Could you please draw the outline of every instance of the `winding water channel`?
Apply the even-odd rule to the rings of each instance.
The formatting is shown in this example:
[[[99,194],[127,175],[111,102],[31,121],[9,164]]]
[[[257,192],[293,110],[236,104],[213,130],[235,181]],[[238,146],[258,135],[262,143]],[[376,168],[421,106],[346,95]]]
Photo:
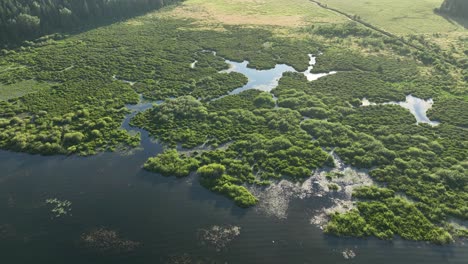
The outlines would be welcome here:
[[[461,242],[446,246],[436,246],[418,242],[410,242],[397,239],[393,241],[383,241],[372,238],[368,239],[340,238],[324,235],[319,225],[313,224],[319,211],[336,205],[338,197],[320,187],[320,177],[307,181],[300,185],[287,182],[278,183],[262,194],[266,201],[258,208],[240,209],[229,200],[204,189],[194,177],[182,179],[156,176],[141,169],[146,159],[162,151],[162,146],[151,140],[146,131],[129,127],[129,120],[138,112],[150,108],[155,102],[147,102],[141,98],[140,104],[127,106],[131,111],[121,126],[133,133],[142,133],[142,145],[130,153],[102,153],[92,157],[62,156],[48,157],[0,151],[0,250],[2,263],[63,263],[72,264],[95,263],[99,264],[194,263],[357,263],[409,264],[420,263],[432,264],[468,262],[468,246]],[[116,231],[122,239],[138,242],[138,246],[132,251],[105,253],[82,246],[83,234],[101,228]],[[269,91],[276,86],[283,72],[294,70],[286,65],[279,65],[270,71],[257,71],[246,67],[247,63],[231,63],[231,71],[238,71],[250,78],[247,85],[231,92],[235,93],[248,89],[259,89]],[[70,214],[58,218],[53,216],[45,200],[51,198],[72,202]],[[340,165],[338,169],[349,170],[350,183],[367,182],[364,172],[355,170]],[[304,74],[313,80],[322,76],[311,76],[309,71]],[[346,195],[346,183],[342,183],[342,195]]]

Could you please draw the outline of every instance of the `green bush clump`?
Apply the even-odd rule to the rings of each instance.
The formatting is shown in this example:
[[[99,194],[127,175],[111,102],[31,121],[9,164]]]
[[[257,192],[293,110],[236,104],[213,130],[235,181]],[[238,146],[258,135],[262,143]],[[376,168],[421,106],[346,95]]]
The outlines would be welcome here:
[[[243,186],[235,185],[236,184],[225,183],[224,185],[218,186],[212,188],[213,191],[218,192],[234,200],[235,204],[241,207],[245,208],[253,206],[258,203],[258,199],[253,195]]]
[[[229,95],[209,102],[208,107],[210,110],[219,112],[222,111],[227,111],[233,109],[243,109],[252,111],[257,108],[253,99],[259,97],[263,98],[264,97],[272,97],[269,93],[262,92],[258,90],[253,89],[247,90],[235,95]],[[273,104],[274,107],[274,101]]]
[[[199,168],[197,172],[200,176],[200,181],[202,185],[209,189],[213,191],[221,194],[233,200],[239,206],[245,208],[252,206],[258,203],[258,199],[253,195],[243,186],[237,185],[242,182],[237,178],[225,174],[226,170],[225,165],[214,163],[210,163],[212,164],[205,165]]]
[[[175,149],[169,149],[171,150],[166,150],[162,153],[157,155],[156,157],[150,158],[146,161],[144,165],[144,169],[152,172],[159,173],[165,176],[185,177],[189,175],[191,171],[194,171],[199,165],[199,161],[193,158],[184,155],[180,155]]]
[[[199,168],[198,167],[197,173],[202,177],[208,179],[216,179],[220,177],[225,173],[226,169],[224,165],[220,164],[213,163],[211,164],[205,165]]]
[[[329,184],[328,185],[329,190],[336,191],[340,190],[339,189],[339,186],[337,184],[333,183]]]
[[[272,108],[275,106],[275,102],[271,95],[271,94],[264,92],[256,96],[253,102],[256,108]]]
[[[466,128],[468,128],[468,101],[456,98],[444,99],[436,99],[434,104],[432,108],[427,113],[428,117],[434,120],[438,120],[442,122]]]
[[[392,198],[386,198],[381,201],[365,202],[359,202],[357,210],[356,209],[343,214],[336,213],[331,216],[331,220],[326,228],[326,232],[347,236],[368,236],[373,235],[382,239],[392,239],[395,234],[399,235],[405,239],[424,241],[429,241],[440,244],[445,244],[453,241],[452,236],[445,230],[432,224],[414,205],[404,199],[391,197]]]

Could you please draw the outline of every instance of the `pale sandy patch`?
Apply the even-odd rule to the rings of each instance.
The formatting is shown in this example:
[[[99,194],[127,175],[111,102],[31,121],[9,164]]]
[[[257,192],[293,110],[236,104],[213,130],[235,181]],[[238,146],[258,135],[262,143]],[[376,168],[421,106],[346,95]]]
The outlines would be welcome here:
[[[230,25],[258,25],[279,26],[294,27],[301,26],[306,24],[305,18],[301,15],[279,16],[274,16],[254,14],[250,15],[240,14],[228,14],[210,6],[192,5],[181,5],[170,12],[165,14],[164,16],[168,16],[174,18],[191,18],[199,21],[197,23],[220,23]],[[241,0],[244,1],[255,1],[253,0]]]

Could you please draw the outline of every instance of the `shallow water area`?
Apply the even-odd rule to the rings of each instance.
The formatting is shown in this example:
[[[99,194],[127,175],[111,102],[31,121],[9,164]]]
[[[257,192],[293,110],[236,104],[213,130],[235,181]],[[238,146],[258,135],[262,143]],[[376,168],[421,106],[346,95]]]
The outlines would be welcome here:
[[[433,103],[432,99],[425,100],[415,97],[411,95],[406,95],[406,101],[402,102],[393,102],[383,103],[383,105],[388,104],[399,105],[404,108],[409,110],[415,117],[418,123],[426,123],[431,125],[436,126],[441,123],[437,121],[432,121],[428,118],[426,114],[428,110],[432,107]],[[379,104],[371,102],[366,98],[362,98],[362,106],[378,105]]]
[[[433,100],[431,99],[425,100],[415,97],[411,95],[408,95],[405,102],[399,102],[395,103],[409,110],[415,117],[418,123],[426,123],[435,126],[439,124],[439,122],[435,121],[431,121],[427,116],[426,114],[427,110],[431,108],[433,104]]]
[[[275,66],[275,68],[268,70],[260,70],[248,68],[248,61],[240,62],[242,63],[227,60],[226,62],[231,66],[228,70],[222,71],[227,73],[232,72],[236,72],[244,74],[248,78],[248,82],[245,86],[238,88],[234,90],[229,93],[230,95],[237,94],[243,91],[251,89],[255,89],[267,92],[269,92],[278,85],[278,80],[282,77],[283,73],[289,71],[293,72],[295,71],[293,67],[283,64],[279,64]]]
[[[253,89],[262,90],[260,91],[269,92],[273,89],[278,85],[279,80],[285,72],[297,72],[294,68],[288,65],[284,64],[277,64],[273,69],[265,70],[259,70],[248,67],[249,61],[237,62],[226,60],[226,63],[230,65],[229,69],[221,71],[227,73],[232,72],[236,72],[244,74],[248,78],[248,82],[245,86],[238,88],[234,90],[229,93],[231,95],[237,94],[246,90]],[[306,77],[308,81],[314,81],[320,78],[337,73],[334,71],[327,73],[312,73],[311,71],[316,63],[316,57],[309,53],[310,60],[308,69],[304,72],[302,72]]]
[[[327,73],[312,73],[312,70],[314,66],[316,63],[316,58],[313,54],[309,54],[310,62],[309,60],[309,65],[310,65],[306,71],[304,73],[308,81],[313,81],[318,80],[318,79],[332,74],[336,74],[337,73],[336,71],[332,71]]]

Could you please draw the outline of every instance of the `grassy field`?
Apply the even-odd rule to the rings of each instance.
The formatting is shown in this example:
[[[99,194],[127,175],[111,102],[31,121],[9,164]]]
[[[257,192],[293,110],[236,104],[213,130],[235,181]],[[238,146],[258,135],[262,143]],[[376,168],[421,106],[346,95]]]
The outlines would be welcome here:
[[[354,14],[360,16],[364,21],[369,22],[392,33],[400,34],[429,33],[467,31],[464,27],[452,21],[450,21],[438,15],[433,12],[434,8],[440,7],[442,0],[350,0],[318,0],[322,3],[350,14]]]
[[[0,101],[5,101],[11,99],[20,97],[30,93],[32,93],[51,88],[49,83],[42,82],[38,82],[33,80],[26,80],[28,81],[23,81],[13,84],[9,85],[5,85],[0,83]]]
[[[287,2],[276,0],[188,0],[170,12],[162,13],[163,15],[181,18],[194,18],[206,22],[239,25],[239,24],[262,25],[285,26],[293,27],[313,23],[340,23],[347,20],[339,15],[319,7],[315,4],[307,0],[291,0]]]

